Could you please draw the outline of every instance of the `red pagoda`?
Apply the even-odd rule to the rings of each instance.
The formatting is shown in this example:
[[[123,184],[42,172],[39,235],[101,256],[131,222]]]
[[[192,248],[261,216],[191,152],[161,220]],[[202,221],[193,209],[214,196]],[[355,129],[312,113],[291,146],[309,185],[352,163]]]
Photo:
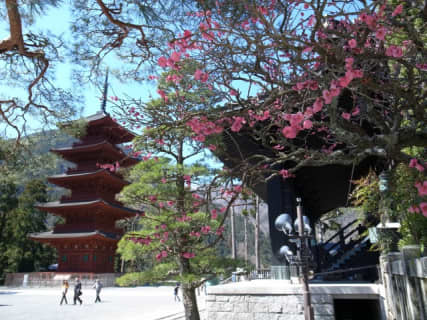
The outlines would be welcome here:
[[[86,134],[77,142],[70,147],[50,150],[60,155],[66,160],[75,164],[75,168],[70,168],[63,174],[49,177],[48,181],[54,184],[71,190],[71,195],[62,197],[59,201],[42,204],[38,208],[64,218],[65,223],[56,225],[53,231],[29,235],[31,239],[51,245],[57,249],[58,257],[58,272],[114,273],[114,257],[118,241],[123,234],[123,230],[115,227],[115,221],[134,216],[139,212],[124,207],[115,199],[115,195],[120,192],[122,188],[128,184],[120,175],[105,168],[101,168],[99,164],[106,164],[119,163],[121,167],[126,167],[136,164],[137,160],[126,155],[117,145],[130,141],[134,138],[133,134],[118,124],[106,112],[100,112],[86,118],[87,124]]]

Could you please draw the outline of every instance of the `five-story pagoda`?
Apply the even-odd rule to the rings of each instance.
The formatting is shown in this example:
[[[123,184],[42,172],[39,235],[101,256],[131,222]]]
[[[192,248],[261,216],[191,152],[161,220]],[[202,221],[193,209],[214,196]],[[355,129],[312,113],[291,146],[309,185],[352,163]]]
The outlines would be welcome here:
[[[87,126],[85,135],[70,147],[50,150],[77,166],[70,168],[63,174],[49,177],[48,181],[54,184],[71,190],[71,195],[62,197],[59,201],[41,204],[38,208],[64,218],[65,223],[56,225],[53,231],[29,235],[31,239],[51,245],[57,249],[58,257],[58,272],[73,272],[110,273],[114,272],[114,257],[118,241],[123,234],[123,230],[116,228],[115,221],[133,216],[139,212],[124,207],[114,198],[127,183],[119,174],[109,169],[101,168],[101,164],[118,164],[122,167],[126,167],[136,164],[137,160],[126,155],[117,145],[130,141],[134,138],[134,134],[117,124],[107,113],[103,111],[86,118]]]

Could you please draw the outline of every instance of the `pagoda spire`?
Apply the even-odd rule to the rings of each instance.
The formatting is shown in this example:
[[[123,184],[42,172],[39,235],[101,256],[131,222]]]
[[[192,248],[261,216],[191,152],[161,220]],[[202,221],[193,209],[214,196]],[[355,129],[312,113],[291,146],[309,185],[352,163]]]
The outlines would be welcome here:
[[[107,110],[106,112],[107,97],[108,87],[108,83],[109,69],[107,66],[106,74],[103,91],[103,94],[101,106],[101,111],[106,114],[108,114]]]

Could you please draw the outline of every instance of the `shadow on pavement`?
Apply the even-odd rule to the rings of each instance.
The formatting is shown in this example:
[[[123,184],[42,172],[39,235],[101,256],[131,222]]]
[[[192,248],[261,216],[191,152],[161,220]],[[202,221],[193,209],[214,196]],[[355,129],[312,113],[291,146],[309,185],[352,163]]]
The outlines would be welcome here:
[[[19,292],[9,291],[0,291],[0,295],[5,294],[16,294]]]

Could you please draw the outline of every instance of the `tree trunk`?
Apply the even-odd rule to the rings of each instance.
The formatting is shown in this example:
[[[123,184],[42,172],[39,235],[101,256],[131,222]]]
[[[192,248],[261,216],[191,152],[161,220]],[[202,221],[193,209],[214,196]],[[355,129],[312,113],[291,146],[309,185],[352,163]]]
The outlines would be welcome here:
[[[6,6],[8,14],[9,21],[10,37],[4,40],[0,40],[0,52],[4,52],[12,50],[16,47],[21,54],[25,51],[23,38],[21,17],[19,11],[19,6],[17,0],[6,0]]]
[[[183,301],[185,312],[185,319],[188,320],[200,320],[200,318],[196,297],[195,288],[190,286],[191,285],[183,284],[182,289],[183,297]]]
[[[197,302],[195,290],[194,286],[190,283],[182,283],[182,290],[183,302],[185,314],[185,320],[200,320],[200,317]],[[191,268],[189,260],[181,257],[179,261],[180,267],[180,276],[184,276],[187,274],[191,274]]]

